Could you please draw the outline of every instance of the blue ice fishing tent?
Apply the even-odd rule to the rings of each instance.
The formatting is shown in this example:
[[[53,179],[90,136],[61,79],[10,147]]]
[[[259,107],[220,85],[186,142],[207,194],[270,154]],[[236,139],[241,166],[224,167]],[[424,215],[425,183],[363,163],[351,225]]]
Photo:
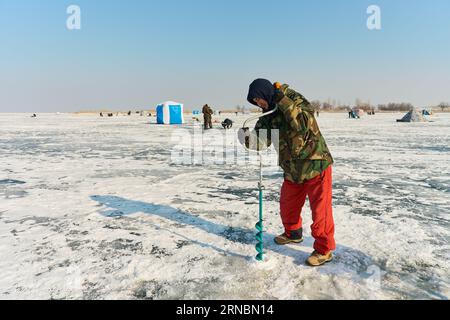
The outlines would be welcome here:
[[[183,104],[171,101],[167,101],[158,105],[156,109],[157,117],[157,124],[173,125],[176,124],[183,124],[184,122],[183,110],[184,108]]]

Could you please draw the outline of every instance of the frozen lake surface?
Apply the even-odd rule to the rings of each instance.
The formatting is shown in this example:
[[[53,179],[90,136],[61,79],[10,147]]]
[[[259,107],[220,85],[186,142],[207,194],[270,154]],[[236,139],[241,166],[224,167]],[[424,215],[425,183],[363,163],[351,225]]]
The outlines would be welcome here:
[[[271,238],[283,231],[278,210],[279,193],[283,173],[273,168],[265,168],[266,262],[255,262],[254,236],[258,213],[257,186],[259,170],[256,164],[217,163],[190,165],[175,164],[170,160],[174,144],[170,137],[177,127],[153,125],[155,119],[137,116],[104,118],[92,115],[42,114],[35,119],[23,114],[0,114],[0,299],[343,299],[449,299],[450,292],[450,114],[435,114],[429,123],[395,123],[403,114],[379,114],[358,120],[348,120],[346,114],[321,114],[318,120],[336,162],[334,168],[334,212],[338,247],[333,262],[321,268],[308,268],[303,262],[313,250],[309,227],[312,222],[309,207],[304,210],[305,243],[278,248]],[[195,131],[192,119],[187,119],[186,136]],[[237,128],[247,117],[231,115]],[[222,132],[206,132],[207,139]]]

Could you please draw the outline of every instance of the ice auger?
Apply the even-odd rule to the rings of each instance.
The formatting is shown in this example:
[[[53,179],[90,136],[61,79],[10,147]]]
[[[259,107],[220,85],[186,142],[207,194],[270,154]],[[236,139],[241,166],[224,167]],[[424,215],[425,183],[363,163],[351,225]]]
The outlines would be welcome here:
[[[255,258],[259,261],[263,261],[265,252],[264,253],[263,238],[264,231],[263,220],[263,188],[264,190],[263,182],[262,161],[262,157],[261,150],[258,150],[259,160],[259,168],[260,166],[259,175],[259,181],[258,185],[259,195],[259,220],[255,226],[257,230],[256,238],[257,242],[255,248],[258,253]],[[257,116],[252,117],[248,119],[244,122],[243,128],[247,128],[246,124],[251,121],[267,116],[276,112],[278,108],[276,108],[271,111]]]

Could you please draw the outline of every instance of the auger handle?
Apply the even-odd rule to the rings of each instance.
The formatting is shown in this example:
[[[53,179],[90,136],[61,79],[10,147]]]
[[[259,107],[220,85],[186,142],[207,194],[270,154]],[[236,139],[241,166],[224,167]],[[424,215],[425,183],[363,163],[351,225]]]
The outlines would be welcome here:
[[[278,110],[278,106],[277,105],[274,109],[266,113],[263,113],[263,114],[251,117],[244,122],[243,127],[244,128],[246,128],[246,125],[247,123],[252,121],[269,115],[274,113]]]

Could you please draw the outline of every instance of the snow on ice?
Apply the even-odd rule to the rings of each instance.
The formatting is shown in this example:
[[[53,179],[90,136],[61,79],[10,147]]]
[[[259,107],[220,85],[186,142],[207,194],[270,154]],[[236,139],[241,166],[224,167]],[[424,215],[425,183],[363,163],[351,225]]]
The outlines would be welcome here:
[[[450,295],[450,222],[450,114],[437,114],[427,123],[396,124],[399,114],[381,114],[356,120],[347,119],[347,114],[321,114],[318,120],[336,161],[334,168],[334,212],[338,247],[333,262],[321,268],[309,268],[303,263],[313,249],[309,226],[312,222],[308,206],[303,213],[306,237],[304,244],[277,247],[271,238],[283,231],[277,209],[283,174],[273,166],[265,168],[265,233],[266,259],[263,263],[255,261],[255,225],[258,213],[257,187],[259,167],[255,164],[218,163],[189,165],[175,164],[170,160],[174,145],[172,134],[179,127],[154,125],[154,119],[137,116],[105,118],[89,115],[41,114],[34,118],[21,114],[0,114],[0,299],[23,299],[448,299]],[[188,134],[195,132],[194,123],[188,122],[184,127]],[[237,128],[247,116],[233,117]]]

